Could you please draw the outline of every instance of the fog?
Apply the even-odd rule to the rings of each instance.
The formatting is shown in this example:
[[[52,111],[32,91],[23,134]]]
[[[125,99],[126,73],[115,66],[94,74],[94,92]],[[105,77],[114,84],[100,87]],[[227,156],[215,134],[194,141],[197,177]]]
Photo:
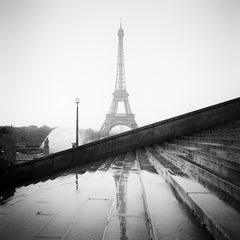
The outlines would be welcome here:
[[[122,17],[122,25],[125,33],[124,43],[126,82],[130,105],[135,116],[137,124],[141,126],[234,98],[239,97],[240,81],[240,74],[239,70],[240,62],[240,2],[236,0],[173,0],[169,1],[161,0],[153,0],[113,1],[107,0],[97,1],[71,0],[67,1],[59,0],[0,0],[0,81],[1,85],[0,104],[1,114],[0,125],[27,126],[32,124],[40,126],[44,125],[74,128],[76,105],[74,101],[76,97],[80,97],[79,112],[79,128],[87,128],[100,129],[105,119],[105,115],[109,110],[116,80],[117,52],[119,20]]]

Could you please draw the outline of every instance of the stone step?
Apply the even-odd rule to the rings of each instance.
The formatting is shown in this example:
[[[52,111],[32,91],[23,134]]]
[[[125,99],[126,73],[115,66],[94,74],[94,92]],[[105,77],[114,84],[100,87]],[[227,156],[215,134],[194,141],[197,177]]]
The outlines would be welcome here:
[[[229,146],[231,145],[226,146],[222,144],[215,143],[203,142],[189,141],[181,139],[175,139],[170,142],[177,144],[192,147],[196,147],[201,149],[211,154],[222,158],[227,159],[234,161],[239,162],[240,156],[240,149],[235,146]]]
[[[229,137],[229,135],[231,136],[233,134],[240,134],[240,128],[238,129],[221,129],[223,130],[215,129],[207,129],[196,132],[194,133],[201,133],[216,134],[227,134]]]
[[[226,193],[231,197],[239,201],[240,201],[240,187],[234,183],[230,182],[228,179],[224,178],[218,174],[207,168],[195,162],[193,162],[185,157],[184,154],[180,155],[181,154],[177,155],[176,152],[171,152],[167,151],[163,148],[162,148],[158,145],[154,147],[156,151],[161,153],[171,162],[190,176],[194,178],[204,185],[204,186],[208,186],[210,189],[212,188],[216,190],[219,190]]]
[[[198,164],[222,178],[223,178],[229,182],[234,184],[240,187],[240,172],[232,169],[215,163],[210,161],[207,159],[197,156],[193,154],[190,154],[186,155],[182,155],[181,157],[187,161],[190,161]]]
[[[228,126],[220,126],[208,128],[208,130],[212,130],[210,129],[217,130],[240,130],[240,126],[238,125],[231,125],[233,126],[230,125]]]
[[[225,239],[232,240],[236,240],[240,239],[239,224],[240,220],[240,216],[239,212],[230,205],[225,201],[224,201],[217,195],[207,189],[190,177],[190,178],[179,168],[175,172],[169,171],[168,166],[173,165],[165,156],[163,153],[160,153],[153,149],[148,147],[147,150],[150,160],[153,164],[160,175],[164,176],[166,180],[170,183],[180,198],[188,207],[203,226],[204,226],[211,232],[215,239],[221,240]]]
[[[220,124],[217,126],[215,127],[224,127],[235,126],[239,126],[240,128],[240,121],[238,120],[234,121],[233,121]]]
[[[205,159],[196,155],[195,153],[182,153],[178,151],[172,151],[166,148],[163,149],[166,150],[166,153],[169,154],[174,157],[179,157],[185,160],[194,164],[196,163],[198,165],[202,167],[227,181],[240,187],[240,172],[235,170],[231,168],[226,167],[215,163],[216,162],[209,161],[209,159]],[[161,151],[162,147],[159,146]]]
[[[239,127],[240,129],[240,121],[238,120],[234,120],[236,121],[227,122],[216,125],[211,128],[230,128],[233,127],[231,128]]]
[[[222,158],[219,157],[211,154],[199,148],[194,147],[190,147],[181,145],[173,144],[174,143],[165,142],[163,146],[168,149],[171,150],[177,151],[181,153],[184,153],[196,156],[196,158],[205,159],[203,160],[208,161],[214,163],[215,163],[223,167],[229,168],[230,169],[229,173],[231,176],[231,170],[233,170],[237,172],[237,174],[240,174],[240,162],[232,161],[228,159]]]
[[[240,148],[240,139],[226,138],[220,138],[208,137],[204,137],[188,136],[184,136],[180,138],[188,141],[204,142],[211,143],[217,143],[227,145],[232,145]]]
[[[236,139],[240,140],[240,132],[233,132],[229,133],[229,132],[224,133],[220,132],[215,133],[201,132],[197,132],[199,133],[194,133],[190,135],[187,136],[190,136],[199,137],[216,138],[224,139],[225,137],[226,139],[230,138],[234,140]]]

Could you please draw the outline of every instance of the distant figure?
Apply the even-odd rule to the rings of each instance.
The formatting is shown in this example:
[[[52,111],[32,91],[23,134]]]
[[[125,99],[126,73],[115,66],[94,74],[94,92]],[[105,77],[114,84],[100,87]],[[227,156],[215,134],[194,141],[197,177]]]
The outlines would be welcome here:
[[[45,155],[49,155],[49,141],[47,137],[44,142],[44,145],[43,152]]]
[[[16,162],[16,148],[14,139],[11,133],[11,132],[10,128],[6,127],[2,127],[0,130],[0,160],[2,165],[6,165],[10,166],[15,164]]]
[[[75,148],[76,147],[76,143],[72,143],[72,148]]]

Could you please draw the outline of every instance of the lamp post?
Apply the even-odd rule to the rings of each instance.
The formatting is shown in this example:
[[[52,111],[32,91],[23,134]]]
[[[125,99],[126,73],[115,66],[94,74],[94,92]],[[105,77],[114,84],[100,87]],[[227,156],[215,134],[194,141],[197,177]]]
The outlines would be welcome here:
[[[77,97],[75,100],[76,105],[77,103],[76,112],[76,148],[78,145],[78,141],[79,143],[78,138],[78,105],[80,101],[79,97],[78,99]]]

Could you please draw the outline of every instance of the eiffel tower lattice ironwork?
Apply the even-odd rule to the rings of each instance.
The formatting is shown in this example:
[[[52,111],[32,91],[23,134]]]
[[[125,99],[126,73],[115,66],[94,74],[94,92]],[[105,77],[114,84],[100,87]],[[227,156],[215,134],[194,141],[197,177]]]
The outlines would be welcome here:
[[[124,32],[120,22],[120,28],[118,31],[118,36],[119,40],[118,45],[118,50],[117,69],[117,73],[115,86],[115,90],[113,94],[113,98],[110,109],[108,114],[106,114],[106,118],[100,130],[100,135],[103,137],[108,136],[112,128],[119,125],[123,125],[133,129],[137,128],[138,126],[135,120],[135,115],[132,113],[128,99],[129,94],[127,93],[126,86],[125,76],[124,59],[123,42]],[[119,113],[117,112],[118,108],[118,105],[121,101],[124,105],[125,113]]]

